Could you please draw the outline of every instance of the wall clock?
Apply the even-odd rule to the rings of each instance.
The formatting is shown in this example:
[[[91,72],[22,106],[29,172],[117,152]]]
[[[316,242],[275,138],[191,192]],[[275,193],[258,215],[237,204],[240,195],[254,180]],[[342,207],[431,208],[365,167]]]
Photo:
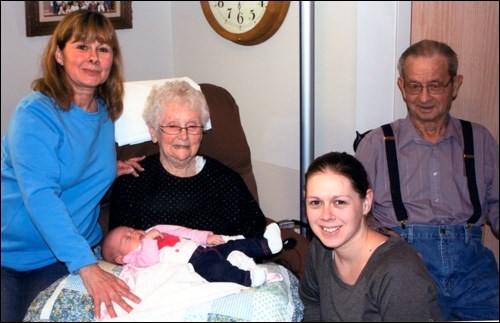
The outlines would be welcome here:
[[[203,12],[210,26],[221,36],[238,44],[245,45],[254,45],[262,43],[268,39],[279,29],[283,22],[289,9],[290,1],[200,1]]]

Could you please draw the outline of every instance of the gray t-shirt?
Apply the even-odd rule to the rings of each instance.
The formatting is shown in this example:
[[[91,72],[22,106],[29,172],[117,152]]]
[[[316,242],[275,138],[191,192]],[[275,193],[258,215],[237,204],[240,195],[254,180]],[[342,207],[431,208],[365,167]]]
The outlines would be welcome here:
[[[392,237],[375,250],[354,285],[345,284],[337,275],[333,266],[332,249],[326,247],[315,237],[311,243],[304,274],[301,281],[299,292],[305,307],[304,321],[323,321],[327,322],[344,321],[401,321],[440,321],[440,314],[437,289],[423,262],[415,250],[399,237]]]

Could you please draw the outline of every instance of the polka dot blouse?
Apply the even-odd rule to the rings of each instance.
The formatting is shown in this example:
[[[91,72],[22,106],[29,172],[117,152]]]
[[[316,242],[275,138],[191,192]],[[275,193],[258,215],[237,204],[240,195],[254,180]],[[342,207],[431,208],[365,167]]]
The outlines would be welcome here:
[[[246,237],[261,236],[265,228],[266,222],[265,216],[239,174],[218,161],[209,157],[204,157],[206,161],[205,165],[199,173],[191,177],[177,177],[170,174],[164,169],[159,160],[159,153],[146,158],[141,164],[145,170],[137,177],[129,175],[120,176],[115,182],[112,189],[110,212],[110,229],[122,225],[133,227],[137,229],[146,229],[158,224],[173,224],[201,230],[210,230],[217,234],[232,235],[242,234]]]

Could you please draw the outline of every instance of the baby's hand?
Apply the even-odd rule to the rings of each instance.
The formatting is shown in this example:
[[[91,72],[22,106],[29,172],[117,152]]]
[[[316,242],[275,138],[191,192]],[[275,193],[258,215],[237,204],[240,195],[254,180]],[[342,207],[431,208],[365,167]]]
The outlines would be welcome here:
[[[159,238],[157,237],[163,238],[163,235],[156,229],[150,229],[146,234],[144,238],[147,239],[154,239]]]
[[[225,243],[225,241],[222,237],[221,235],[209,234],[207,238],[207,245],[212,246],[219,245]]]

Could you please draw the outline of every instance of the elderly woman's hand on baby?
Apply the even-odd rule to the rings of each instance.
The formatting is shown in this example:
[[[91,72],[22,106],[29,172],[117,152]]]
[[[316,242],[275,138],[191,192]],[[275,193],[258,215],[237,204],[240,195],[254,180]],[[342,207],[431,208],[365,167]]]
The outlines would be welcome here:
[[[139,177],[139,172],[145,171],[139,163],[140,161],[144,160],[146,156],[141,156],[139,157],[135,157],[122,161],[118,160],[117,163],[117,177],[124,175],[130,174],[136,177]]]

